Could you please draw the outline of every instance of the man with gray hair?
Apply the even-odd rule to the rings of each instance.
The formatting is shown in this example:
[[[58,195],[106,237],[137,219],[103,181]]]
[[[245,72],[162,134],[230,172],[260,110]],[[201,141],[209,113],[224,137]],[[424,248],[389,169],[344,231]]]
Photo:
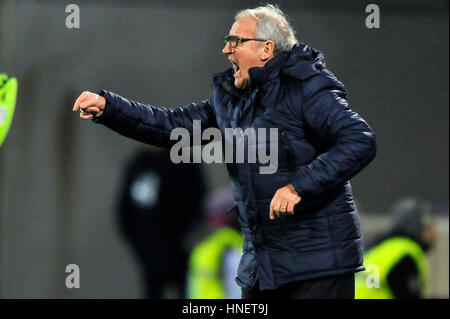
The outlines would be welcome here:
[[[275,6],[267,5],[241,11],[236,16],[222,51],[233,67],[213,77],[214,91],[210,99],[183,107],[170,109],[141,104],[104,90],[99,95],[84,91],[76,101],[73,110],[81,110],[80,118],[103,124],[125,136],[157,146],[169,147],[177,141],[170,140],[170,132],[177,127],[186,128],[192,135],[195,120],[199,120],[202,128],[217,128],[223,133],[227,128],[265,130],[277,128],[277,138],[259,138],[255,145],[243,137],[245,149],[266,145],[275,145],[278,153],[278,166],[274,174],[261,174],[259,168],[267,164],[259,158],[256,162],[226,163],[230,175],[235,203],[233,211],[237,213],[244,238],[243,252],[236,281],[242,288],[242,298],[354,298],[354,273],[363,270],[361,230],[349,180],[359,172],[376,156],[375,134],[365,121],[349,108],[346,98],[346,89],[325,66],[323,56],[320,52],[297,40],[283,12]]]

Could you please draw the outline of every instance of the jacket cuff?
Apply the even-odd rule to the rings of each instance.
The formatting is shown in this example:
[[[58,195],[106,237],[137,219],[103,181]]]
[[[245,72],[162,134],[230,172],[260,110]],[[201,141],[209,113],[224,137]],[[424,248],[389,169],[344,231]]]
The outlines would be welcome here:
[[[111,95],[109,91],[103,90],[97,94],[105,98],[106,102],[105,107],[101,116],[97,117],[94,116],[92,120],[96,123],[97,123],[101,124],[107,120],[109,116],[112,111],[111,104]]]
[[[291,184],[293,185],[295,190],[302,198],[303,200],[303,194],[304,192],[301,186],[298,182],[294,173],[289,176],[290,185]]]

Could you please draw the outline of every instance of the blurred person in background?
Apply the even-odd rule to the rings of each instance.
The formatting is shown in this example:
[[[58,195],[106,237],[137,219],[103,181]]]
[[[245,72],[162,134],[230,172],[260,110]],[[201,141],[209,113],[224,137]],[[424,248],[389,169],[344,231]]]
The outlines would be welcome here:
[[[134,251],[140,265],[144,279],[145,291],[145,298],[184,298],[185,292],[188,252],[183,243],[193,225],[200,222],[202,214],[201,204],[204,191],[204,181],[199,165],[174,164],[170,160],[168,150],[147,147],[134,154],[127,165],[121,189],[118,210],[120,229]],[[168,296],[165,292],[170,291],[170,287],[175,287],[174,296]]]
[[[242,252],[243,239],[239,229],[239,222],[237,218],[233,195],[230,189],[222,189],[212,193],[208,198],[206,202],[206,207],[208,224],[212,229],[212,233],[195,246],[190,257],[189,262],[187,298],[192,299],[236,299],[241,298],[241,288],[234,282]]]
[[[1,147],[8,133],[13,118],[17,95],[18,89],[18,82],[16,78],[12,77],[8,77],[6,74],[0,73],[0,147]]]
[[[407,198],[397,201],[391,208],[392,219],[390,229],[377,238],[364,255],[364,266],[375,265],[377,270],[372,275],[379,275],[377,288],[367,283],[368,272],[360,273],[356,276],[355,292],[356,299],[414,299],[425,298],[427,293],[428,269],[427,253],[433,245],[436,239],[436,228],[433,221],[432,209],[429,203],[413,198]]]

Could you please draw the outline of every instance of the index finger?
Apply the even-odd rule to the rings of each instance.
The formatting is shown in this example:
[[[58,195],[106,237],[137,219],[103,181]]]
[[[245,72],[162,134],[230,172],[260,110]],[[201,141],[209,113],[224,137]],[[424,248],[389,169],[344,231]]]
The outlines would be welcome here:
[[[75,102],[74,104],[73,111],[77,111],[79,108],[81,102],[85,101],[88,97],[88,96],[87,92],[82,92]]]

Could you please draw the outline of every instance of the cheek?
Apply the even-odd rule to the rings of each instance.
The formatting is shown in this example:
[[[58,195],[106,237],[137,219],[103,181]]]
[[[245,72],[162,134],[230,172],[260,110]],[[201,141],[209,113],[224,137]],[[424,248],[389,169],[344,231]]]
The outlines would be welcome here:
[[[243,70],[244,75],[248,76],[248,70],[253,67],[258,65],[258,63],[255,57],[254,56],[242,55],[240,58],[240,67],[242,72]]]
[[[243,62],[240,66],[240,68],[243,74],[246,75],[248,74],[248,71],[250,67],[250,63],[249,65],[248,61],[243,61]]]

